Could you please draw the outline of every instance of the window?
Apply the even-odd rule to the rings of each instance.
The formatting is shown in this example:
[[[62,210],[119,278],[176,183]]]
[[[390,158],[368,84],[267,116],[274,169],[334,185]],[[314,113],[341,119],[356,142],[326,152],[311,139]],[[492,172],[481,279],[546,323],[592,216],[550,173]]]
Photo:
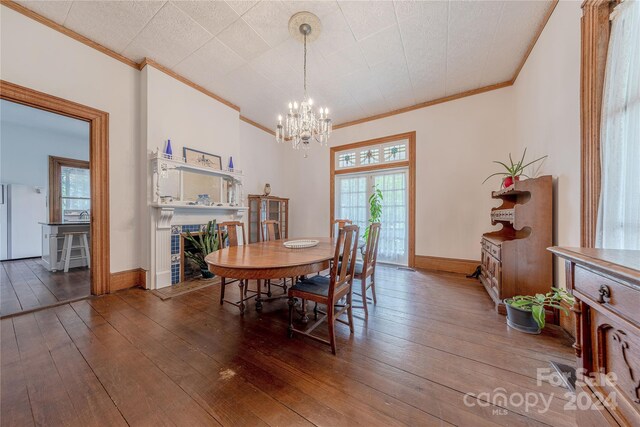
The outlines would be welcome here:
[[[343,168],[355,166],[356,162],[356,153],[354,152],[350,152],[348,153],[343,153],[339,155],[338,160],[338,167]]]
[[[369,199],[376,185],[381,191],[383,196],[381,224],[382,224],[379,242],[378,261],[407,265],[408,261],[408,177],[407,168],[377,171],[370,173],[359,173],[339,175],[336,180],[336,207],[335,218],[347,218],[360,227],[360,234],[363,234],[369,220]]]
[[[336,218],[344,218],[349,219],[362,230],[367,226],[368,214],[368,192],[367,177],[358,175],[342,175],[337,181],[339,198],[336,207],[337,207]]]
[[[379,150],[380,149],[376,148],[374,149],[370,149],[361,151],[360,154],[360,164],[363,165],[368,165],[375,164],[379,162]]]
[[[640,45],[640,1],[627,1],[615,6],[607,57],[603,97],[600,141],[601,147],[601,190],[596,231],[596,246],[602,248],[639,250],[640,246],[640,69],[640,55],[637,50]]]
[[[330,198],[330,231],[335,234],[335,219],[347,219],[359,226],[362,235],[370,220],[369,199],[376,185],[383,194],[383,210],[381,218],[382,229],[380,234],[378,259],[382,262],[413,266],[415,262],[415,197],[416,191],[415,170],[416,132],[408,132],[339,146],[331,147],[330,173],[331,177]],[[350,162],[344,162],[346,154]]]
[[[89,221],[91,205],[90,200],[90,183],[89,162],[81,160],[63,158],[51,156],[49,158],[49,186],[50,208],[50,222],[78,222]]]
[[[384,161],[391,161],[406,160],[406,144],[394,144],[384,148]]]
[[[382,165],[397,162],[406,162],[408,159],[408,140],[399,140],[391,143],[374,145],[368,145],[360,148],[340,151],[335,154],[335,162],[338,170],[343,169],[357,168],[363,166]]]

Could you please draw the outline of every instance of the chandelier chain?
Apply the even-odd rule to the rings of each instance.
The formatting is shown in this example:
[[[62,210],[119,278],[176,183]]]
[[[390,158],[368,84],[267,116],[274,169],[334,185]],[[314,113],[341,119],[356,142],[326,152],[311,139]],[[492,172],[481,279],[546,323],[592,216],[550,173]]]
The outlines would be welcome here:
[[[304,84],[304,96],[306,100],[307,98],[307,35],[305,32],[304,37],[304,60],[303,64]]]

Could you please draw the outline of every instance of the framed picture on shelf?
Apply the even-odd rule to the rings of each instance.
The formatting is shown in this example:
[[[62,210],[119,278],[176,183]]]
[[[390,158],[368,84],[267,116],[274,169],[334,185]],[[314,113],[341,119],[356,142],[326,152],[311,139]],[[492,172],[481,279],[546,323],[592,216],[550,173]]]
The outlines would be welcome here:
[[[209,153],[204,152],[190,148],[184,147],[183,150],[183,156],[187,163],[199,166],[209,167],[218,170],[222,170],[222,161],[221,156],[216,155]]]

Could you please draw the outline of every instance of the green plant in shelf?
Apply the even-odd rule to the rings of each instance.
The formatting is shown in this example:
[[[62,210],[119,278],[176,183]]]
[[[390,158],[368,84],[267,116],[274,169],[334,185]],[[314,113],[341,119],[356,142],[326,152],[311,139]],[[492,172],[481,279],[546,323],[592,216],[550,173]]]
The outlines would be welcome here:
[[[382,207],[383,197],[382,193],[377,184],[373,186],[374,190],[369,199],[370,217],[367,226],[363,235],[363,239],[366,241],[369,233],[370,225],[374,223],[380,222],[382,213]]]
[[[483,184],[493,176],[504,176],[502,184],[505,188],[510,186],[522,176],[529,178],[528,176],[524,174],[524,170],[528,167],[548,157],[546,155],[525,164],[525,158],[527,149],[525,148],[522,156],[519,162],[515,163],[512,158],[511,153],[509,153],[509,165],[500,161],[493,161],[493,163],[499,164],[505,168],[505,171],[497,172],[488,176],[483,182]]]
[[[575,298],[564,289],[551,287],[551,291],[545,294],[537,294],[532,296],[528,295],[519,295],[505,300],[505,303],[522,310],[531,312],[535,321],[540,329],[545,328],[545,307],[556,308],[562,310],[565,314],[569,314],[568,310],[560,304],[564,302],[570,305],[574,305]]]

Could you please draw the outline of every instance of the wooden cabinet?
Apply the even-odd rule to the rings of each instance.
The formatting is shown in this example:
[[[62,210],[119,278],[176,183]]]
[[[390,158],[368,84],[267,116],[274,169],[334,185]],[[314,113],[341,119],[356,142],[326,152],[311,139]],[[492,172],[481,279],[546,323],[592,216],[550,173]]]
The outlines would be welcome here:
[[[272,196],[254,195],[248,195],[249,205],[249,219],[248,228],[249,242],[252,243],[262,241],[263,232],[261,231],[262,225],[262,221],[267,220],[274,220],[279,221],[282,238],[288,238],[289,218],[288,211],[290,199]]]
[[[552,245],[552,176],[543,176],[538,178],[516,181],[512,186],[492,193],[492,198],[502,201],[501,205],[491,210],[490,216],[493,225],[500,224],[502,229],[484,234],[481,240],[481,272],[480,279],[494,302],[499,313],[506,314],[503,299],[518,295],[549,292],[553,283],[552,266],[552,255],[545,249]]]
[[[577,248],[551,248],[552,252],[566,259],[567,285],[577,299],[573,308],[576,318],[576,341],[574,345],[577,361],[579,384],[577,402],[588,396],[593,404],[603,409],[597,412],[579,405],[576,420],[578,425],[589,425],[597,418],[600,425],[640,426],[640,251],[631,251]]]

